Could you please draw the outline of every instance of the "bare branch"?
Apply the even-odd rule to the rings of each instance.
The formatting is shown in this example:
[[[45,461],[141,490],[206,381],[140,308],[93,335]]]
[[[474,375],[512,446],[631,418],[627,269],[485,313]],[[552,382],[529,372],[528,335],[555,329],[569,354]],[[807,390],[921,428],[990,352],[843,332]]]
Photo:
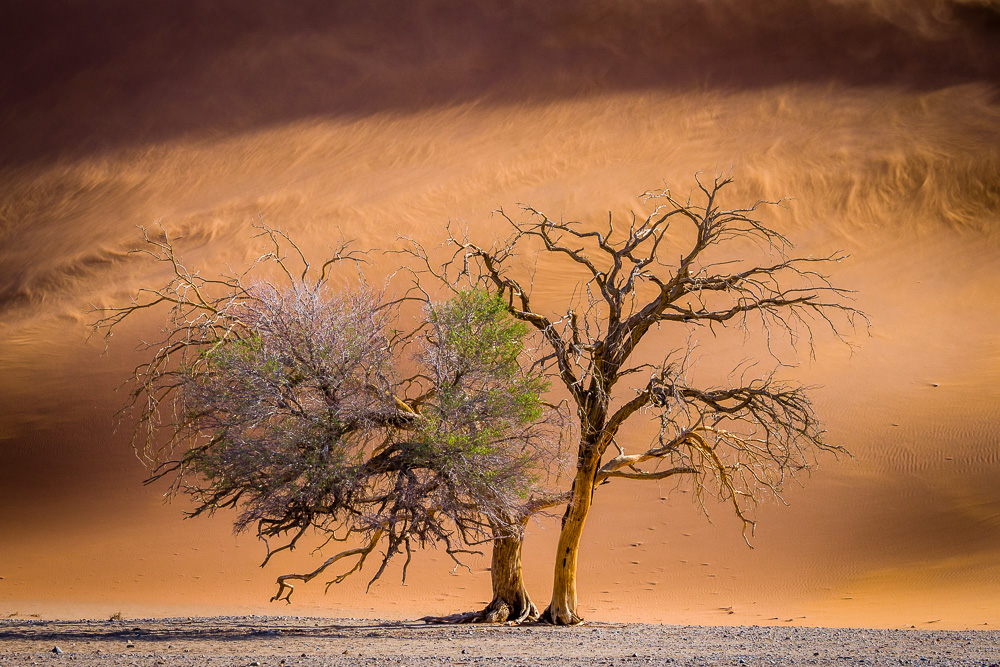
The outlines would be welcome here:
[[[844,258],[838,254],[822,257],[790,255],[793,246],[785,236],[760,220],[761,213],[784,202],[759,200],[742,207],[725,207],[722,196],[733,178],[717,174],[710,180],[696,175],[694,191],[685,199],[666,190],[648,191],[641,197],[651,209],[645,216],[633,214],[623,223],[612,214],[596,225],[553,218],[525,203],[517,217],[498,210],[510,233],[485,246],[448,230],[449,259],[435,267],[419,247],[410,252],[425,263],[422,271],[449,284],[481,285],[502,299],[511,315],[537,329],[545,346],[530,366],[557,377],[575,403],[579,432],[576,469],[560,537],[553,603],[542,617],[559,624],[581,620],[575,608],[575,563],[581,532],[593,498],[594,486],[612,479],[661,480],[676,476],[691,483],[700,502],[709,493],[729,503],[747,531],[753,531],[752,510],[762,497],[779,497],[785,480],[813,466],[816,453],[844,451],[826,442],[804,388],[783,384],[770,375],[722,388],[700,389],[685,381],[684,368],[692,340],[679,363],[670,364],[662,351],[648,346],[641,358],[662,359],[658,365],[632,361],[652,328],[672,327],[682,335],[698,328],[740,326],[748,336],[762,334],[772,356],[781,363],[771,336],[783,338],[794,348],[804,342],[813,354],[814,328],[828,328],[837,339],[868,319],[851,305],[851,292],[834,284],[823,271]],[[541,254],[566,258],[570,267],[558,280],[566,284],[566,314],[558,317],[537,308],[530,291],[536,277],[521,267]],[[617,439],[626,421],[645,418],[659,421],[657,441],[644,448]],[[649,381],[629,395],[618,390],[619,381],[649,371]],[[608,460],[604,455],[613,444],[619,453]]]
[[[334,583],[341,583],[349,576],[362,568],[367,557],[376,547],[382,535],[382,531],[376,530],[364,546],[342,551],[328,559],[316,569],[306,574],[289,574],[276,577],[279,588],[276,594],[272,597],[271,601],[283,600],[291,604],[290,598],[294,590],[294,585],[287,582],[297,580],[307,583],[322,573],[329,567],[343,559],[357,556],[358,558],[352,568],[346,572],[337,576],[326,585],[327,589]]]

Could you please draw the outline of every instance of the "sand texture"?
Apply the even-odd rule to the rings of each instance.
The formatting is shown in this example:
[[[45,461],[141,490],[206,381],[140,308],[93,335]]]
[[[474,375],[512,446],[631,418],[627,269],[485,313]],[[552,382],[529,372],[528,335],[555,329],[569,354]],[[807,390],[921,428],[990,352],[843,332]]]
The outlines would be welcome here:
[[[297,617],[216,617],[112,621],[0,621],[0,665],[45,664],[82,664],[102,666],[204,665],[277,667],[281,665],[330,666],[401,664],[412,665],[669,665],[679,667],[730,665],[860,665],[875,666],[925,665],[993,667],[1000,658],[996,655],[1000,634],[995,631],[929,631],[808,628],[683,626],[597,623],[565,629],[546,626],[430,626],[405,622]]]
[[[158,335],[164,314],[151,312],[119,331],[109,344],[87,338],[92,306],[122,305],[137,288],[164,281],[163,269],[130,252],[141,240],[136,226],[161,224],[175,236],[184,261],[207,274],[244,266],[262,253],[250,223],[256,215],[291,234],[317,258],[344,236],[365,248],[392,249],[402,234],[434,247],[450,222],[487,241],[500,227],[493,210],[526,201],[555,217],[594,223],[644,210],[639,192],[665,185],[686,194],[697,172],[733,171],[727,204],[791,197],[765,220],[794,241],[798,255],[850,254],[831,271],[873,321],[871,330],[817,336],[814,361],[805,348],[786,356],[782,377],[809,385],[831,441],[850,449],[852,458],[821,457],[817,471],[759,509],[752,551],[727,507],[708,502],[708,520],[684,485],[617,482],[600,487],[582,539],[580,610],[589,621],[672,624],[661,629],[602,625],[567,632],[358,626],[299,635],[290,620],[269,621],[304,649],[283,653],[278,639],[247,634],[258,620],[197,621],[224,638],[206,654],[233,663],[258,653],[290,658],[353,642],[354,650],[409,656],[408,644],[365,638],[410,634],[420,646],[462,644],[473,661],[509,646],[542,661],[528,637],[551,636],[565,654],[638,661],[661,653],[689,665],[718,653],[739,664],[738,633],[747,633],[747,660],[764,664],[794,644],[796,664],[833,664],[839,655],[884,659],[901,644],[958,664],[988,664],[961,657],[961,641],[982,652],[994,634],[851,633],[830,636],[809,630],[692,630],[707,652],[687,651],[679,624],[968,629],[1000,628],[1000,10],[989,0],[690,0],[321,2],[81,3],[41,0],[0,3],[0,575],[0,616],[19,614],[4,626],[1,651],[21,651],[29,632],[50,633],[16,659],[29,662],[55,645],[95,660],[94,649],[124,654],[122,626],[23,623],[30,613],[46,619],[285,613],[401,620],[473,609],[489,600],[488,558],[471,558],[467,572],[433,549],[416,554],[404,587],[398,565],[367,593],[364,575],[324,591],[322,580],[298,588],[292,608],[269,603],[278,574],[309,569],[325,554],[283,553],[261,570],[265,549],[251,534],[233,535],[231,513],[182,522],[183,500],[164,505],[165,484],[141,485],[148,474],[113,417],[125,399],[116,389],[144,357],[134,346]],[[761,338],[696,330],[699,375],[717,385],[745,357],[770,360]],[[524,554],[527,586],[539,607],[549,602],[558,518],[530,524]],[[168,639],[135,636],[137,665],[182,659],[188,629],[144,622]],[[542,262],[535,282],[539,301],[564,314],[568,281],[558,265]],[[651,423],[634,422],[618,436],[628,452],[643,450],[656,432]],[[589,650],[591,633],[628,636],[643,648]],[[648,355],[683,344],[687,333],[664,328],[650,337]],[[397,255],[378,258],[368,275],[377,284],[400,266]]]

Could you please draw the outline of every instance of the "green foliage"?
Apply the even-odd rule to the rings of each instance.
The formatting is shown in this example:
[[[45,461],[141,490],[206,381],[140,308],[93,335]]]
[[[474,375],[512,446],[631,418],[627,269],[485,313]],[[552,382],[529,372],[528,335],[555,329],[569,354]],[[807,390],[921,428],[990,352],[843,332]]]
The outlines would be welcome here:
[[[483,290],[466,290],[458,293],[454,298],[429,310],[429,320],[436,325],[435,334],[441,338],[440,345],[462,363],[457,370],[462,372],[472,370],[485,370],[512,378],[519,370],[519,358],[524,351],[528,326],[509,315],[503,302]]]
[[[527,327],[510,316],[504,304],[483,290],[462,291],[447,302],[430,307],[427,318],[433,327],[423,359],[425,365],[434,373],[435,397],[425,410],[420,436],[427,452],[444,472],[462,483],[471,497],[503,497],[512,502],[514,498],[525,496],[537,481],[532,463],[537,456],[538,427],[545,409],[542,398],[549,385],[541,376],[526,371],[521,363],[526,349]]]
[[[550,451],[559,431],[551,427],[542,397],[548,384],[521,364],[527,352],[527,327],[511,318],[504,305],[483,291],[461,292],[447,302],[428,305],[408,348],[390,335],[396,314],[371,292],[331,294],[321,285],[296,285],[282,290],[263,283],[227,314],[226,326],[235,333],[204,351],[178,374],[184,422],[195,443],[177,466],[196,505],[195,515],[228,506],[238,510],[237,531],[256,525],[260,537],[277,539],[312,528],[328,536],[347,532],[384,538],[383,565],[396,554],[409,551],[411,542],[426,545],[443,542],[449,551],[487,539],[493,530],[505,530],[537,483],[541,457]],[[418,374],[402,381],[397,375],[402,354],[413,349]]]

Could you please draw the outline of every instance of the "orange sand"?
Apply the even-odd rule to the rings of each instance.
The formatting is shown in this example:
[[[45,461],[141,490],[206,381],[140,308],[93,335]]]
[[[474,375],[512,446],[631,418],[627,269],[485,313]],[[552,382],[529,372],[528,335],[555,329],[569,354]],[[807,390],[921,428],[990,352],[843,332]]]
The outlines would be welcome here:
[[[707,12],[679,9],[681,2],[553,3],[551,11],[489,3],[463,11],[442,0],[425,0],[390,21],[388,6],[355,15],[283,16],[208,2],[197,16],[147,16],[127,3],[81,18],[60,4],[25,3],[5,10],[30,37],[4,41],[0,179],[0,612],[65,617],[281,612],[401,618],[469,609],[488,597],[486,560],[453,575],[443,552],[421,553],[404,588],[390,575],[364,595],[364,580],[348,581],[323,596],[321,585],[299,587],[291,609],[268,604],[276,574],[311,563],[304,552],[259,570],[263,549],[251,536],[232,536],[226,515],[182,523],[180,504],[161,505],[163,486],[141,487],[144,471],[111,420],[123,397],[113,391],[139,357],[130,351],[134,341],[157,330],[152,318],[117,336],[107,353],[86,338],[87,304],[121,304],[130,290],[162,278],[152,266],[124,253],[138,243],[136,226],[164,222],[191,263],[208,271],[255,256],[249,220],[258,211],[320,254],[336,226],[365,247],[392,247],[398,233],[436,244],[448,219],[491,234],[490,210],[524,200],[552,214],[591,220],[638,207],[637,192],[665,184],[686,190],[695,171],[734,170],[732,202],[789,196],[795,201],[769,219],[810,255],[845,249],[853,258],[836,267],[836,282],[853,288],[875,324],[855,354],[826,337],[791,375],[811,385],[832,438],[852,450],[853,461],[822,460],[819,471],[787,494],[788,506],[764,505],[751,552],[724,507],[709,508],[714,526],[674,487],[619,482],[602,488],[586,532],[581,574],[581,606],[587,618],[661,622],[977,628],[1000,626],[1000,334],[1000,107],[996,95],[998,16],[988,2],[893,3],[869,1],[775,2],[771,11],[742,16],[739,3],[717,0]],[[526,556],[528,585],[538,604],[547,602],[556,525],[550,520],[531,527]],[[563,285],[550,274],[538,290],[554,299]],[[701,361],[707,373],[722,368],[725,350]],[[638,425],[627,434],[641,447],[650,431]],[[733,46],[725,38],[737,24],[748,38]]]

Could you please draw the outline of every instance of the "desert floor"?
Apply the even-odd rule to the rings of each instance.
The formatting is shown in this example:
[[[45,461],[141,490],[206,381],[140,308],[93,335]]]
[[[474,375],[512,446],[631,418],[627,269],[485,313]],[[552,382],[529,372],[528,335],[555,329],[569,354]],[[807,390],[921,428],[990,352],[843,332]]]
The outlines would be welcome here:
[[[669,664],[678,666],[713,665],[996,665],[999,660],[999,631],[949,631],[842,629],[753,626],[731,627],[590,623],[571,628],[544,626],[430,626],[413,622],[297,617],[228,616],[224,617],[124,620],[120,621],[51,621],[11,619],[0,621],[0,665],[78,663],[94,665],[231,665],[236,666],[418,664],[603,665]]]

